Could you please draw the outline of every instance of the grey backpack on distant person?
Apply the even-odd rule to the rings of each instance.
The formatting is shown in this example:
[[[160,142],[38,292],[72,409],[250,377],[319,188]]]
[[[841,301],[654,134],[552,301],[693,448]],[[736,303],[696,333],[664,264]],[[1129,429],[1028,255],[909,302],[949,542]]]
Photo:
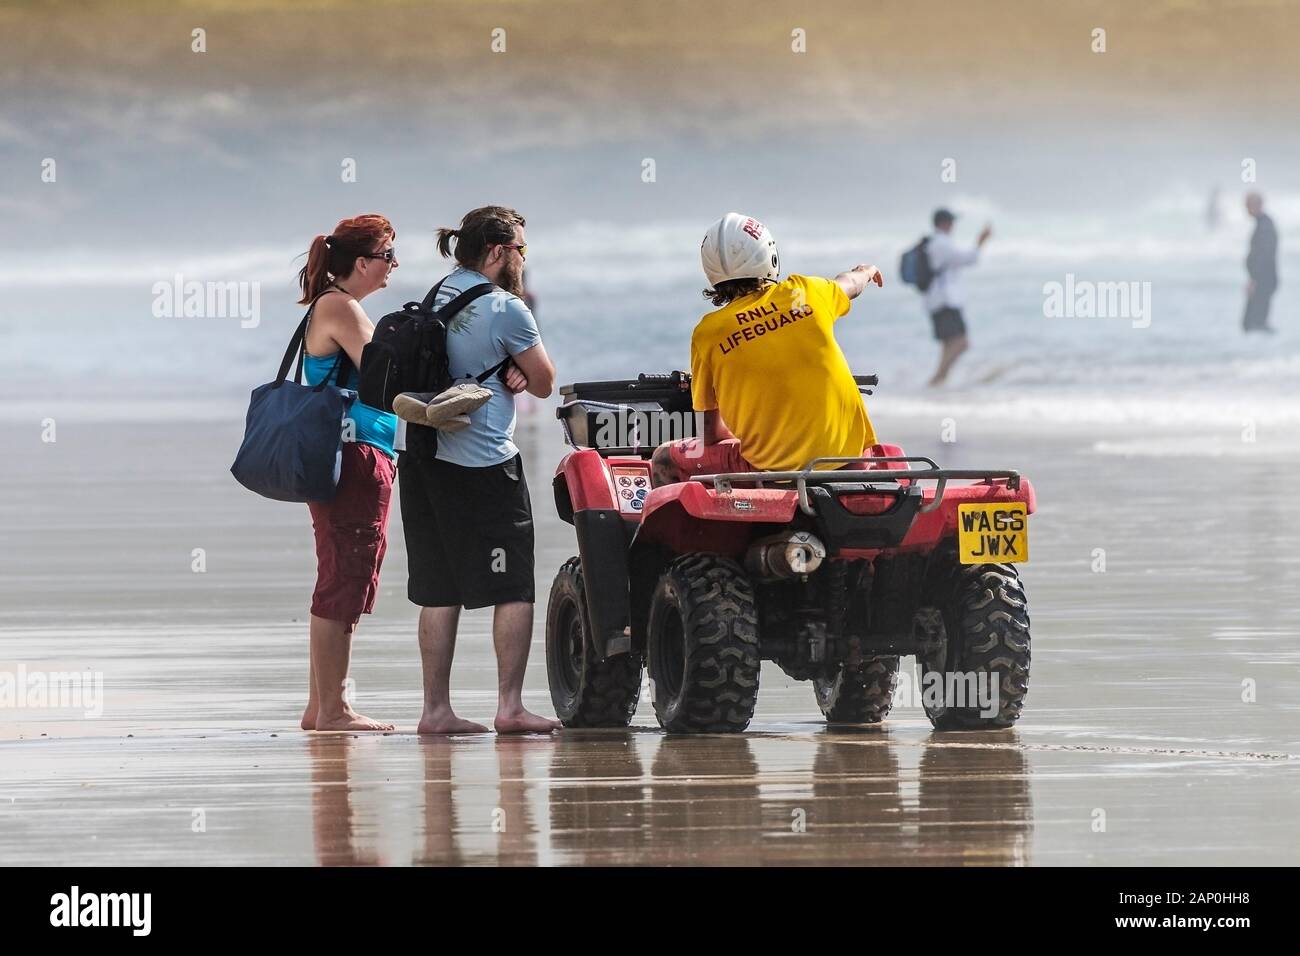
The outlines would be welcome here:
[[[921,292],[926,292],[933,282],[936,274],[932,267],[928,253],[929,236],[922,238],[919,242],[903,254],[900,261],[899,273],[903,283],[915,286]]]

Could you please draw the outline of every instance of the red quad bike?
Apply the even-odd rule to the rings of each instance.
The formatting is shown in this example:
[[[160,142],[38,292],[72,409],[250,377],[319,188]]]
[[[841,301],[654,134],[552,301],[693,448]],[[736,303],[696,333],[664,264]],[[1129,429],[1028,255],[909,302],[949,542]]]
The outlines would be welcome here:
[[[887,716],[898,681],[900,655],[918,656],[923,705],[935,729],[1009,728],[1021,715],[1030,669],[1030,620],[1015,563],[1027,560],[1027,515],[1036,510],[1033,487],[1015,471],[948,470],[892,445],[875,445],[858,459],[818,459],[801,471],[706,475],[664,487],[652,487],[649,458],[657,442],[695,434],[688,373],[565,385],[558,414],[571,449],[559,463],[553,483],[557,512],[575,527],[580,555],[563,563],[550,592],[546,631],[547,673],[556,713],[567,728],[628,726],[638,704],[644,662],[657,719],[668,732],[740,732],[754,715],[761,660],[771,660],[795,680],[811,680],[820,710],[831,723],[875,723]],[[857,376],[861,390],[876,383],[875,376]],[[986,694],[965,693],[982,679]]]

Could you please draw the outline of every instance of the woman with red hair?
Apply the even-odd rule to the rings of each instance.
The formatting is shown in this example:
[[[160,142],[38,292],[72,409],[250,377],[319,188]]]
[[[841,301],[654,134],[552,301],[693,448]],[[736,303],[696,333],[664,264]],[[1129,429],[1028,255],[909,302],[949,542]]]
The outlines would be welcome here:
[[[355,401],[345,426],[340,477],[334,499],[310,503],[319,571],[310,609],[309,699],[300,724],[304,730],[386,731],[394,726],[356,713],[345,695],[353,632],[361,614],[372,612],[386,543],[386,527],[394,477],[396,416]],[[399,265],[394,248],[395,231],[387,218],[373,214],[340,221],[331,234],[316,236],[299,277],[303,304],[311,304],[304,344],[304,378],[310,386],[328,378],[338,386],[355,388],[363,350],[375,329],[360,303],[366,296],[386,286],[389,274]]]

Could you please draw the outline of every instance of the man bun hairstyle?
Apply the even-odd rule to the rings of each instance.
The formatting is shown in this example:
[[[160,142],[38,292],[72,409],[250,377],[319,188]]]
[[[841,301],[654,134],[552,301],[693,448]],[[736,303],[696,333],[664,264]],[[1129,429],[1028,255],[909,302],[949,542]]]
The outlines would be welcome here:
[[[494,245],[515,243],[515,226],[526,226],[526,220],[516,210],[501,206],[485,206],[470,211],[463,218],[458,228],[441,227],[437,231],[437,247],[440,255],[446,258],[454,256],[456,262],[462,267],[475,270],[483,264],[490,250]]]

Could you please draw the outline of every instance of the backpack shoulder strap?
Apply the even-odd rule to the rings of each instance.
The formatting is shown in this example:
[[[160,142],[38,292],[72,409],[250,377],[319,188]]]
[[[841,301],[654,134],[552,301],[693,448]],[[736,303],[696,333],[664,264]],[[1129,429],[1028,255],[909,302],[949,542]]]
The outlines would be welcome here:
[[[431,313],[445,324],[470,303],[494,291],[496,286],[490,282],[480,283],[460,292],[441,307],[435,310],[433,304],[445,278],[431,289],[421,304],[421,309],[427,313]],[[490,375],[498,371],[511,359],[508,355],[502,362],[480,374],[477,379],[481,384]]]
[[[491,293],[496,287],[491,283],[481,283],[462,292],[435,313],[442,321],[447,322],[462,309],[471,302],[483,296]],[[501,362],[476,376],[476,381],[481,384],[491,375],[501,370],[511,360],[508,354]]]
[[[496,287],[491,283],[481,283],[462,291],[438,309],[433,309],[433,303],[442,284],[441,280],[429,293],[422,304],[425,311],[433,312],[437,317],[445,321],[453,317],[466,306],[475,300],[492,292]]]
[[[439,309],[433,308],[436,298],[444,283],[449,276],[445,276],[434,285],[426,295],[421,303],[422,311],[434,313],[443,318],[449,318],[470,302],[493,290],[495,286],[491,283],[481,283],[461,292],[450,300]]]
[[[481,373],[475,377],[477,382],[481,384],[487,380],[487,378],[503,369],[511,360],[512,356],[508,355],[500,362]]]
[[[433,312],[433,304],[440,289],[446,277],[438,281],[430,290],[426,295],[420,304],[421,309],[426,312]]]

